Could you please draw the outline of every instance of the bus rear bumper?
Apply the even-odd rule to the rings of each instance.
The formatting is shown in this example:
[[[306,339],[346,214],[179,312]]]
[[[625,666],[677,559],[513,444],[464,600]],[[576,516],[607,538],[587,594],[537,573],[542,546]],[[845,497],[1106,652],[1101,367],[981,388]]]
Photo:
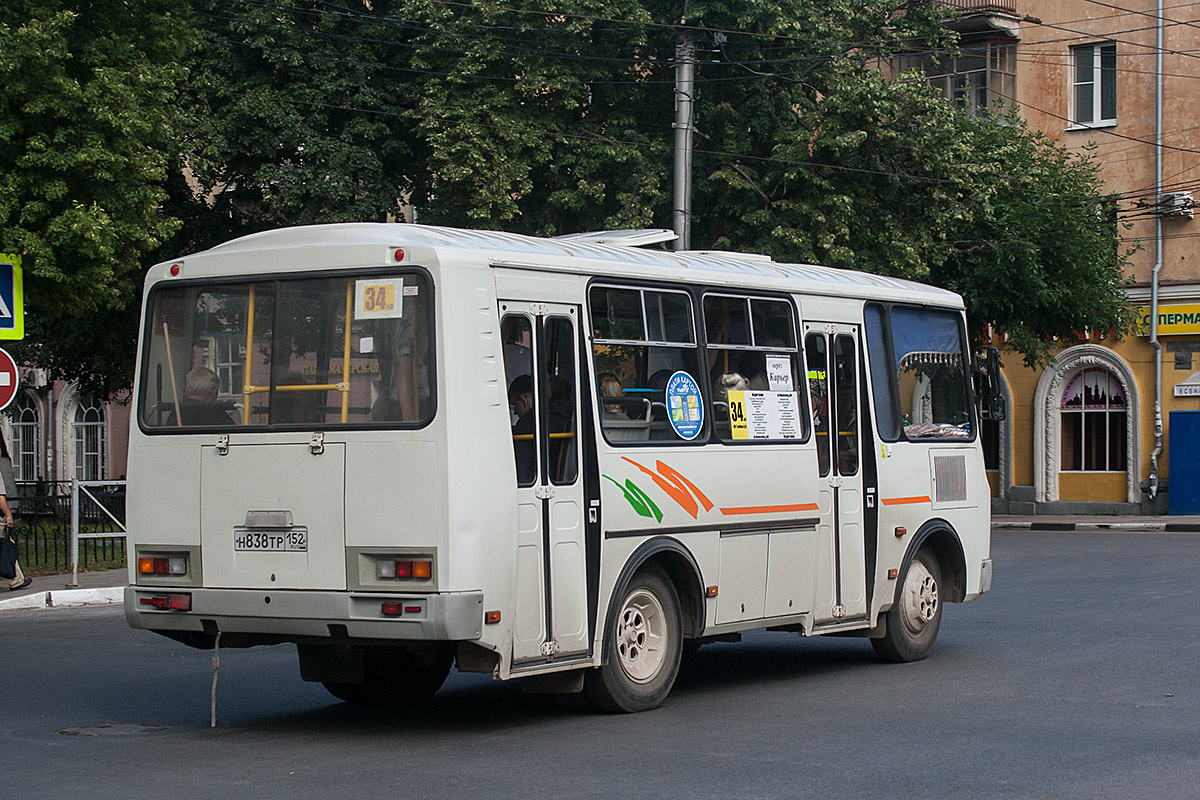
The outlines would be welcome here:
[[[331,591],[272,591],[233,589],[185,589],[130,586],[125,589],[124,612],[130,627],[165,633],[233,633],[278,640],[357,639],[425,641],[469,641],[481,638],[483,621],[483,593],[475,592],[399,595],[386,595]],[[166,598],[187,594],[189,610],[177,610],[155,607],[156,598]]]

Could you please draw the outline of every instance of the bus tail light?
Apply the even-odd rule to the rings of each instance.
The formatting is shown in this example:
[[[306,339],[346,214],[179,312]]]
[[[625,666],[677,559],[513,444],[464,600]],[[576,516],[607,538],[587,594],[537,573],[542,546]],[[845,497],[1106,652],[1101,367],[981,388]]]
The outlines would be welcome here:
[[[138,557],[138,573],[144,575],[186,575],[188,571],[187,558],[183,556],[179,557]]]
[[[432,559],[399,559],[385,558],[376,563],[376,578],[381,579],[403,579],[428,580],[432,578]]]
[[[140,604],[163,610],[169,610],[190,611],[192,598],[191,594],[185,593],[177,594],[144,596],[139,599]]]

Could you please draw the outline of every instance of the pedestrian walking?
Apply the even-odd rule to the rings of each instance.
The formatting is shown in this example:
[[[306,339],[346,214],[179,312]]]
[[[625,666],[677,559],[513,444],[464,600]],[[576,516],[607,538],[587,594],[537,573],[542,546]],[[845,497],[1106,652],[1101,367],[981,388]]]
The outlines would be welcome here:
[[[15,493],[16,487],[13,472],[12,461],[2,432],[0,432],[0,485],[0,513],[3,517],[3,537],[12,539],[13,533],[13,517],[7,499],[11,495]],[[25,577],[18,563],[14,561],[14,574],[9,583],[9,590],[13,591],[28,587],[32,582],[32,578]]]

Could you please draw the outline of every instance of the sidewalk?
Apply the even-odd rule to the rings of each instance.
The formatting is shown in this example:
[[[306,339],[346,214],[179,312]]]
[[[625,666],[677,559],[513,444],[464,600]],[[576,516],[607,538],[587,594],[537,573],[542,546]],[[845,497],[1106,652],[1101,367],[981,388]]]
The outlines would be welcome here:
[[[34,577],[30,586],[17,591],[8,591],[4,583],[0,583],[0,613],[6,610],[51,607],[64,607],[116,603],[122,602],[124,589],[128,582],[128,574],[125,568],[93,572],[80,572],[78,576],[79,588],[66,588],[72,579],[71,573],[38,577]]]
[[[66,588],[71,579],[71,573],[34,578],[30,587],[17,591],[7,591],[0,583],[0,613],[6,610],[50,607],[54,608],[122,602],[124,589],[128,582],[127,570],[116,569],[96,572],[82,572],[78,574],[79,588]],[[1116,531],[1184,533],[1200,533],[1200,516],[1107,516],[1089,515],[1067,516],[1034,516],[996,515],[992,518],[992,530],[1063,531],[1093,532]]]
[[[1145,516],[1123,515],[1049,515],[1042,516],[992,515],[992,530],[1073,531],[1118,531],[1200,533],[1200,516]]]

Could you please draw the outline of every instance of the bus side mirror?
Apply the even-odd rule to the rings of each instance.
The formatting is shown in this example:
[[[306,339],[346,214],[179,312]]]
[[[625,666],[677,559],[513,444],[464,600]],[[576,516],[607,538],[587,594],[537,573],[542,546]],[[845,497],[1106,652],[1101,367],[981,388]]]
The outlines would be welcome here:
[[[981,375],[980,399],[982,419],[986,421],[1003,421],[1006,416],[1006,400],[1002,390],[1002,383],[998,350],[994,347],[987,347],[985,365]]]

